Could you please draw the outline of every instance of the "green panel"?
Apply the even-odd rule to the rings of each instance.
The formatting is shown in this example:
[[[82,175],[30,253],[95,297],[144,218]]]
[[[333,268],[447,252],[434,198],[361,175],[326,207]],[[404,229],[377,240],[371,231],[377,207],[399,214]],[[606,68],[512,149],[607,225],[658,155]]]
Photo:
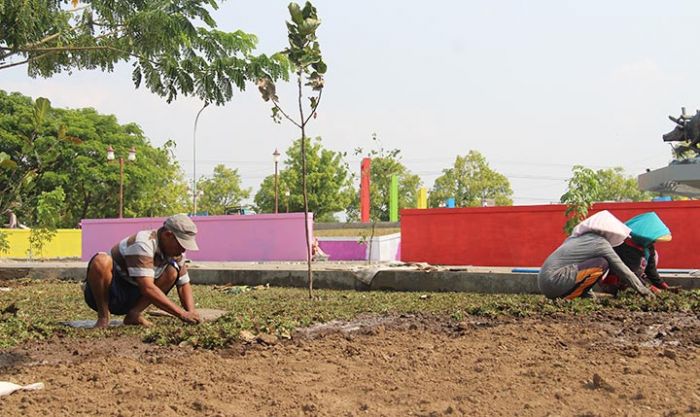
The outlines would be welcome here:
[[[398,222],[398,176],[395,175],[391,177],[390,200],[389,204],[390,212],[390,222]]]

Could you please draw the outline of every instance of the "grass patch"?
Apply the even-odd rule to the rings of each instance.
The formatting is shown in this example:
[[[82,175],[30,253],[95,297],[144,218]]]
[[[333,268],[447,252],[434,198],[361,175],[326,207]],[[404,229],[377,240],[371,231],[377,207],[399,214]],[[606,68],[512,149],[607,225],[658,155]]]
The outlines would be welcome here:
[[[159,319],[154,328],[123,327],[98,331],[68,328],[59,323],[71,320],[94,319],[96,314],[85,305],[79,284],[71,282],[22,280],[9,282],[12,291],[0,293],[0,312],[14,304],[18,311],[0,313],[0,348],[7,348],[23,342],[43,339],[55,334],[60,334],[65,337],[114,337],[118,335],[136,334],[147,342],[161,344],[178,344],[184,342],[201,348],[214,348],[228,345],[236,340],[241,330],[249,330],[255,333],[262,332],[286,336],[295,328],[335,319],[348,320],[364,313],[388,314],[409,313],[439,314],[459,321],[471,315],[494,317],[499,316],[522,317],[560,313],[571,314],[587,314],[598,311],[620,309],[630,311],[671,312],[700,312],[700,291],[690,291],[679,294],[666,294],[654,300],[643,299],[629,292],[617,299],[604,299],[597,302],[583,299],[572,302],[553,302],[538,295],[483,295],[463,293],[431,293],[367,292],[316,290],[317,300],[309,300],[305,289],[274,288],[244,292],[234,295],[210,286],[195,286],[194,291],[198,308],[215,308],[230,311],[227,315],[216,322],[193,326],[185,325],[174,319]]]

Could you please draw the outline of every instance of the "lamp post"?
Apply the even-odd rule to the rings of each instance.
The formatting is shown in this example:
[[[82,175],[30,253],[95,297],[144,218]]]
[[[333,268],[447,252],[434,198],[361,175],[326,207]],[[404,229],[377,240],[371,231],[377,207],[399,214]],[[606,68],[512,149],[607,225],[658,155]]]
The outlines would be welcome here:
[[[197,187],[196,164],[196,158],[197,160],[196,151],[196,135],[198,120],[202,112],[209,104],[207,101],[199,111],[196,116],[194,124],[193,133],[193,184],[192,188],[193,192],[193,209],[192,214],[196,216],[197,210]]]
[[[273,155],[275,173],[274,171],[274,185],[275,191],[274,189],[275,197],[275,214],[279,213],[278,212],[278,165],[280,158],[280,153],[279,153],[277,148],[275,148],[275,150],[272,155]]]
[[[123,156],[118,158],[120,169],[120,178],[119,201],[119,218],[123,218],[123,196],[124,174],[124,160]],[[132,162],[136,160],[136,152],[135,147],[132,146],[128,153],[127,160]],[[115,155],[114,150],[110,144],[107,150],[107,160],[111,161],[115,160]]]
[[[286,191],[285,189],[286,205],[286,212],[289,213],[289,202],[290,192],[288,188]]]

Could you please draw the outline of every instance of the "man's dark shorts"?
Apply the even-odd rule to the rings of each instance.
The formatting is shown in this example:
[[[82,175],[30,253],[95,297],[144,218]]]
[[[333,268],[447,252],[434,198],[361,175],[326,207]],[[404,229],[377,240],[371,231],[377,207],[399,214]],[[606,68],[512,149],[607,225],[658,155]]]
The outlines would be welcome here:
[[[141,295],[139,288],[125,280],[118,271],[113,263],[111,284],[109,288],[109,312],[116,315],[125,315],[137,302]],[[85,301],[90,308],[97,311],[96,303],[91,289],[86,278],[83,289]],[[91,258],[87,269],[89,270],[93,260],[97,254]]]

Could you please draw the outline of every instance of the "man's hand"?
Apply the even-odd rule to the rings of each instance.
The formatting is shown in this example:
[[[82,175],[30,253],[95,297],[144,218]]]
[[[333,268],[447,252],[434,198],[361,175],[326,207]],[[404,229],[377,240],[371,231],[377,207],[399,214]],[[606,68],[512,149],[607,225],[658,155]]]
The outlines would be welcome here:
[[[191,310],[193,311],[184,311],[184,312],[179,318],[184,322],[191,324],[197,324],[201,322],[201,318],[196,310]]]

